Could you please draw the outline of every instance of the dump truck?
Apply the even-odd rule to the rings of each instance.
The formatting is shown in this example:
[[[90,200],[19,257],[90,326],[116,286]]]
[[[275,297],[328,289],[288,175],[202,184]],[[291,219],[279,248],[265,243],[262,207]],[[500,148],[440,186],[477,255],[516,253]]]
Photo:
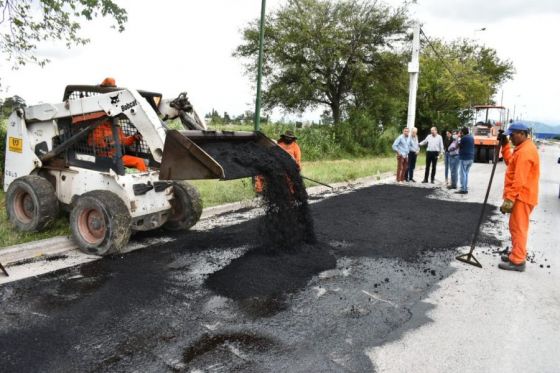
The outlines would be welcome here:
[[[198,190],[186,180],[209,179],[230,179],[254,176],[257,170],[234,163],[236,145],[263,150],[278,145],[259,132],[210,131],[197,114],[185,92],[173,99],[163,99],[160,93],[125,88],[89,85],[72,85],[66,87],[62,102],[54,104],[45,103],[17,109],[10,115],[7,126],[4,183],[7,214],[14,227],[22,231],[40,231],[49,225],[58,215],[60,210],[68,211],[72,237],[83,252],[102,256],[122,252],[134,232],[152,230],[162,227],[171,230],[188,230],[199,220],[202,210],[202,202]],[[136,165],[131,168],[129,159]]]
[[[495,153],[498,143],[497,137],[500,130],[505,130],[507,118],[506,117],[506,108],[502,106],[490,105],[477,105],[473,107],[474,113],[474,121],[472,127],[472,132],[475,144],[475,162],[489,163],[495,161]]]

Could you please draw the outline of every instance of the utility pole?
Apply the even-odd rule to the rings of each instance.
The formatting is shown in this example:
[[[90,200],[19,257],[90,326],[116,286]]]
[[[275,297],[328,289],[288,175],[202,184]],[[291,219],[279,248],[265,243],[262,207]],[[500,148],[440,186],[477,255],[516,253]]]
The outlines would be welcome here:
[[[410,63],[408,64],[409,80],[409,100],[408,107],[407,126],[411,131],[415,124],[416,102],[417,91],[418,87],[419,65],[420,43],[420,26],[419,22],[416,22],[413,27],[412,55]]]
[[[262,0],[261,10],[259,41],[258,69],[257,78],[256,106],[255,109],[254,130],[259,132],[260,128],[260,122],[261,100],[261,90],[262,76],[263,54],[264,34],[265,18],[266,0]]]

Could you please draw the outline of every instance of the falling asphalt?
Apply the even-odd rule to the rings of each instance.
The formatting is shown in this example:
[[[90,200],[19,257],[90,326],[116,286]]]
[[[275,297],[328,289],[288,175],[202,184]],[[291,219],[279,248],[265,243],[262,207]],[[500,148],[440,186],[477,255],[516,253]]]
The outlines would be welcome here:
[[[0,288],[0,360],[4,371],[72,372],[77,371],[251,371],[361,371],[373,368],[363,349],[383,343],[411,318],[410,307],[423,310],[421,301],[441,279],[452,273],[449,264],[459,247],[468,245],[473,233],[472,221],[477,220],[482,205],[434,198],[434,189],[385,185],[367,188],[322,200],[311,206],[317,240],[316,244],[305,243],[280,252],[267,250],[262,245],[259,217],[209,229],[178,234],[176,240],[122,256],[113,257],[6,285]],[[500,244],[492,235],[483,235],[482,244],[488,246]],[[495,209],[491,208],[485,222],[491,225]],[[429,320],[415,315],[415,327]],[[143,240],[158,232],[138,235],[135,240]],[[424,313],[432,307],[426,303]]]

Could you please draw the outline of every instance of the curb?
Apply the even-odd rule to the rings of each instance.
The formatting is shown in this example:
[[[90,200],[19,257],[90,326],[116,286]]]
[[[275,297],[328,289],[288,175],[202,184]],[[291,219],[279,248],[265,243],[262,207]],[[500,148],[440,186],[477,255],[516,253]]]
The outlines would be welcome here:
[[[0,249],[0,261],[4,266],[8,268],[15,263],[21,262],[22,260],[35,259],[39,260],[43,257],[47,258],[54,255],[59,255],[72,250],[77,249],[77,246],[69,236],[57,236],[51,238],[19,244]],[[394,172],[387,172],[374,176],[370,176],[353,180],[348,182],[340,182],[331,184],[333,189],[320,185],[307,188],[308,194],[311,196],[351,189],[371,186],[377,183],[385,182],[394,177]],[[259,206],[259,198],[236,202],[205,208],[201,215],[201,220],[247,208],[252,209]]]

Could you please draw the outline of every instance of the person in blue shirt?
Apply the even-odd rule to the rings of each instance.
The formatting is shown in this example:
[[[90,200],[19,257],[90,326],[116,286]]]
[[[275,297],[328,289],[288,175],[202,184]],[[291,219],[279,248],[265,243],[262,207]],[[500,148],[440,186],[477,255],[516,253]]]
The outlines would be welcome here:
[[[403,132],[400,136],[399,135],[392,145],[392,149],[396,152],[397,156],[397,172],[396,176],[397,182],[402,183],[405,179],[405,174],[408,169],[408,157],[410,148],[409,143],[409,129],[404,127]]]
[[[474,161],[475,149],[474,140],[473,136],[469,134],[469,131],[467,127],[463,127],[460,132],[461,138],[459,144],[459,160],[460,182],[460,190],[455,193],[460,194],[468,194],[468,176],[472,165]]]

